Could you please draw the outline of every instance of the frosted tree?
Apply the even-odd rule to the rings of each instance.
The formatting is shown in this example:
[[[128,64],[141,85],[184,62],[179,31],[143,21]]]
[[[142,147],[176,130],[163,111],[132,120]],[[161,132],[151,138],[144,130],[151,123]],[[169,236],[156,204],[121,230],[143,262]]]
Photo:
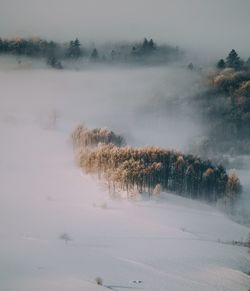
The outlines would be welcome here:
[[[227,182],[228,188],[228,195],[230,198],[230,199],[234,200],[239,193],[240,193],[241,189],[241,187],[239,179],[235,171],[236,170],[230,170],[228,176],[228,184]]]
[[[121,145],[122,137],[107,129],[98,129],[90,130],[83,127],[78,127],[72,135],[73,141],[79,148],[78,155],[79,165],[88,173],[97,174],[100,179],[105,179],[109,188],[110,192],[121,191],[145,193],[146,191],[149,195],[158,193],[162,190],[169,190],[173,192],[195,198],[202,198],[212,202],[224,196],[230,196],[235,197],[239,194],[241,189],[240,182],[235,172],[231,172],[227,174],[225,169],[221,166],[214,165],[209,161],[203,161],[199,158],[191,155],[185,155],[176,151],[163,149],[156,147],[135,148]]]

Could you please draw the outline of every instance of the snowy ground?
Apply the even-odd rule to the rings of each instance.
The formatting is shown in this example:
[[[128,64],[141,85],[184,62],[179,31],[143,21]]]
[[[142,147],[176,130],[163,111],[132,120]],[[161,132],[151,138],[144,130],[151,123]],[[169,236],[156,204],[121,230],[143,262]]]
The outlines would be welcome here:
[[[70,73],[59,76],[45,71],[10,71],[1,73],[1,97],[0,136],[1,140],[0,163],[0,291],[56,291],[105,290],[109,288],[115,290],[231,290],[246,291],[250,285],[250,279],[244,272],[250,271],[249,255],[246,248],[224,243],[234,240],[245,240],[249,232],[248,228],[235,223],[209,206],[169,194],[153,200],[129,201],[122,199],[110,199],[104,188],[94,179],[85,175],[75,166],[69,136],[73,124],[74,102],[70,103],[70,91],[74,96],[74,88],[72,78],[77,73]],[[66,243],[58,237],[65,232],[73,239]],[[94,279],[98,276],[102,278],[106,287],[97,286]],[[77,78],[79,85],[86,75],[79,73]],[[87,106],[91,99],[83,97],[83,105]],[[60,118],[52,111],[57,108],[60,113]],[[141,284],[134,284],[132,280],[142,280]],[[75,104],[76,113],[80,111],[79,104]]]

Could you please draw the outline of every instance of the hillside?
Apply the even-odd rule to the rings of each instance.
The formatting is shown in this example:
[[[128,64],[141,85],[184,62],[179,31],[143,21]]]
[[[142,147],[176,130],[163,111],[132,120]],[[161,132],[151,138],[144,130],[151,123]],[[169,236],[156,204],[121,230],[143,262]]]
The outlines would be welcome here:
[[[0,163],[0,206],[1,210],[0,233],[0,273],[1,291],[49,291],[112,290],[156,290],[232,290],[245,291],[249,286],[249,255],[245,247],[231,244],[235,241],[244,241],[248,236],[249,228],[235,223],[212,207],[202,203],[167,193],[151,200],[141,199],[132,202],[122,198],[112,199],[104,188],[94,179],[83,174],[75,164],[71,142],[69,137],[83,111],[88,122],[94,124],[88,104],[90,100],[97,102],[109,91],[104,89],[97,93],[90,80],[98,75],[70,72],[59,74],[41,70],[9,71],[1,74],[3,91],[0,124],[1,140]],[[123,83],[128,77],[125,71],[116,71],[115,77],[110,77],[106,71],[100,73],[99,84],[119,84],[118,79]],[[72,88],[82,88],[83,80],[88,92],[68,95]],[[95,280],[99,275],[106,287],[97,287]],[[64,242],[60,237],[66,233],[72,240]],[[141,77],[141,71],[133,71],[136,81]],[[119,113],[119,106],[114,106],[113,114]],[[122,124],[123,115],[118,114],[120,118],[118,126]],[[99,116],[100,124],[106,116]],[[141,284],[132,283],[141,279]]]

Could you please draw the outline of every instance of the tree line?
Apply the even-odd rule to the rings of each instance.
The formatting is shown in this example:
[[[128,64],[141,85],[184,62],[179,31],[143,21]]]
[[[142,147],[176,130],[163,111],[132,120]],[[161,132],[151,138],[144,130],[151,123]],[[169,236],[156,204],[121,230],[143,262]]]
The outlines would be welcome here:
[[[241,191],[241,187],[239,179],[234,171],[227,173],[224,167],[220,165],[216,165],[207,160],[203,160],[198,157],[191,155],[185,155],[177,151],[164,149],[156,147],[148,147],[136,148],[127,146],[123,146],[125,142],[120,136],[106,129],[99,129],[89,130],[83,127],[79,127],[72,133],[73,144],[77,150],[77,154],[79,165],[88,173],[97,174],[99,178],[106,181],[110,191],[127,191],[127,193],[131,193],[135,191],[142,193],[146,192],[150,195],[154,193],[158,193],[162,190],[170,191],[176,194],[192,198],[202,199],[212,202],[220,198],[227,197],[231,199],[235,199]]]
[[[63,67],[61,63],[63,61],[69,59],[73,60],[86,59],[93,62],[131,62],[135,63],[139,62],[146,63],[166,63],[177,59],[181,57],[183,53],[179,49],[178,47],[174,47],[167,45],[157,45],[154,40],[145,38],[143,42],[118,44],[111,45],[108,49],[101,47],[100,48],[94,47],[90,48],[81,44],[78,38],[62,44],[55,41],[49,41],[38,38],[30,38],[26,39],[24,38],[4,39],[0,38],[0,54],[8,54],[18,56],[24,56],[36,58],[45,58],[50,66],[60,69]]]

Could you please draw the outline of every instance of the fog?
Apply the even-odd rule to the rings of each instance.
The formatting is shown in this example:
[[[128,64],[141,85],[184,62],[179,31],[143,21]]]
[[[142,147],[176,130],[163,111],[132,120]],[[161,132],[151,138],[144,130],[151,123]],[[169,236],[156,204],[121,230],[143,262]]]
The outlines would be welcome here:
[[[231,0],[207,0],[203,1],[195,0],[165,0],[130,0],[126,1],[118,0],[107,0],[103,1],[93,0],[74,0],[70,1],[64,0],[41,1],[27,0],[0,0],[0,33],[1,37],[36,36],[64,41],[77,37],[84,42],[96,42],[138,40],[144,37],[151,37],[158,41],[180,46],[192,50],[201,51],[212,54],[223,54],[230,49],[234,48],[247,57],[249,53],[250,40],[247,36],[247,30],[250,25],[249,13],[250,7],[250,2],[246,0],[235,1]]]
[[[124,135],[130,145],[154,145],[185,150],[191,138],[199,134],[201,130],[192,118],[192,109],[181,105],[185,99],[197,91],[200,77],[196,72],[190,72],[185,68],[178,67],[142,68],[101,68],[95,67],[80,71],[56,71],[45,69],[39,69],[13,70],[15,63],[9,71],[1,72],[2,86],[1,108],[2,116],[9,117],[14,116],[21,119],[31,118],[44,127],[54,113],[57,117],[57,122],[61,130],[65,130],[69,133],[77,124],[82,123],[89,127],[108,127]],[[178,85],[181,80],[181,86]]]
[[[206,126],[199,119],[196,109],[190,106],[189,98],[202,91],[203,81],[203,75],[198,71],[190,71],[180,64],[163,67],[121,67],[92,66],[79,71],[69,70],[58,71],[47,69],[43,62],[32,61],[23,59],[21,67],[13,58],[0,58],[1,69],[0,76],[2,81],[1,110],[1,121],[5,124],[34,124],[42,130],[52,129],[65,134],[68,138],[77,125],[82,124],[90,128],[99,127],[107,127],[123,135],[130,146],[158,146],[190,153],[190,145],[199,137],[206,134]],[[239,171],[244,189],[242,197],[238,202],[232,217],[243,223],[249,224],[247,213],[249,209],[249,185],[244,177],[248,176],[248,171]]]

